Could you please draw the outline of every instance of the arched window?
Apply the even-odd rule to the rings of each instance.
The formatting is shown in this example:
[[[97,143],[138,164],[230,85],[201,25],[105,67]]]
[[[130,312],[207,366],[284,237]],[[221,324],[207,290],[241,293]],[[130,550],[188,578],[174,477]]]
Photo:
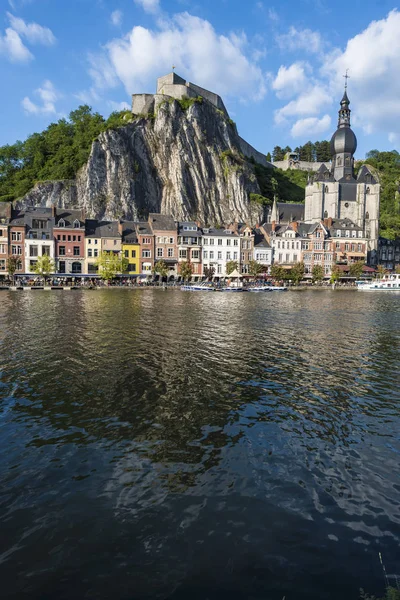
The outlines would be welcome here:
[[[329,191],[329,187],[327,186],[325,186],[325,192],[328,193]]]
[[[72,273],[75,274],[80,274],[82,271],[82,266],[80,262],[73,262],[72,265]]]
[[[325,210],[324,213],[324,218],[328,218],[328,211]]]
[[[370,189],[368,186],[366,189],[366,194],[370,194]]]
[[[347,157],[345,159],[345,166],[350,166],[350,159],[351,158]]]
[[[78,219],[76,219],[73,224],[74,228],[78,228],[80,227],[80,223]]]
[[[62,219],[60,219],[58,223],[58,227],[65,227],[65,221]]]
[[[369,218],[369,212],[366,212],[365,219],[368,220]]]
[[[342,160],[340,156],[337,158],[337,166],[341,166],[342,164]]]

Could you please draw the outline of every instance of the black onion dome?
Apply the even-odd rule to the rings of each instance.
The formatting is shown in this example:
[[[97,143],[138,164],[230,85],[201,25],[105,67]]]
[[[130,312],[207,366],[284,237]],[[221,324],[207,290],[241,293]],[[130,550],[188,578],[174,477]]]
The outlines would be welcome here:
[[[333,135],[331,139],[330,146],[332,156],[336,154],[347,153],[354,154],[357,148],[357,139],[354,133],[350,127],[342,127],[337,130]]]

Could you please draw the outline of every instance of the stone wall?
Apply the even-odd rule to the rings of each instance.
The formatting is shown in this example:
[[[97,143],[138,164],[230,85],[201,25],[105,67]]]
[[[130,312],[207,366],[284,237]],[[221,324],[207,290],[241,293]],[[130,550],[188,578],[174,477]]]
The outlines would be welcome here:
[[[330,170],[330,162],[316,162],[298,161],[294,161],[287,159],[282,161],[273,161],[272,165],[283,170],[287,170],[291,169],[295,170],[312,171],[317,172],[321,165],[325,165]]]
[[[240,150],[245,156],[249,158],[253,158],[258,163],[266,167],[273,168],[275,165],[267,161],[265,155],[258,151],[243,139],[244,138],[239,137]]]

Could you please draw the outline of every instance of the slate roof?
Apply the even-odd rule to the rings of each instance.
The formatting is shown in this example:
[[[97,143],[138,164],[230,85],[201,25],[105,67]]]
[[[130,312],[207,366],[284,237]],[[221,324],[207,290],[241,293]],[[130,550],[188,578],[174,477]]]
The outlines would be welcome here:
[[[218,228],[209,227],[211,228],[204,228],[203,231],[203,235],[213,236],[220,237],[239,237],[239,235],[232,230],[222,229],[223,228],[216,229]]]
[[[269,243],[264,239],[259,242],[254,244],[254,247],[260,249],[270,249],[271,247]]]
[[[121,236],[118,230],[118,222],[114,221],[105,221],[91,220],[87,219],[86,222],[86,227],[85,236],[89,238],[120,238]]]
[[[370,170],[367,165],[363,165],[359,171],[357,179],[357,183],[374,184],[378,183],[378,182],[371,171]],[[370,178],[368,177],[366,176],[370,176]]]
[[[334,182],[335,180],[332,172],[327,168],[325,164],[322,164],[317,171],[314,176],[314,181],[327,181]]]
[[[173,218],[168,215],[164,215],[156,213],[150,213],[148,222],[153,230],[158,231],[177,231],[177,226]]]
[[[130,244],[137,244],[138,240],[136,230],[136,224],[135,222],[127,221],[123,221],[122,224],[123,228],[122,233],[122,239],[123,243]]]
[[[1,219],[5,219],[8,221],[11,216],[12,206],[11,208],[11,203],[7,202],[0,202],[0,217]]]
[[[178,225],[178,235],[182,236],[195,237],[201,237],[202,235],[202,231],[195,222],[191,221],[187,221],[189,222],[179,222]],[[185,232],[184,227],[186,226],[197,227],[197,230],[186,230]]]
[[[63,219],[65,223],[65,228],[74,228],[74,221],[78,220],[81,228],[85,226],[85,221],[82,217],[82,211],[78,209],[56,209],[55,222],[56,229],[60,220]]]
[[[12,211],[12,217],[9,223],[10,226],[24,226],[25,224],[25,212],[23,211]]]
[[[304,204],[294,203],[284,203],[278,202],[277,204],[279,215],[279,219],[281,223],[289,223],[293,221],[302,221],[304,218]]]
[[[142,221],[144,222],[139,222],[135,224],[136,232],[137,235],[143,235],[152,236],[153,232],[148,222],[146,221]]]
[[[333,219],[332,224],[329,228],[330,231],[343,230],[349,229],[350,230],[363,231],[363,229],[359,226],[349,219]]]

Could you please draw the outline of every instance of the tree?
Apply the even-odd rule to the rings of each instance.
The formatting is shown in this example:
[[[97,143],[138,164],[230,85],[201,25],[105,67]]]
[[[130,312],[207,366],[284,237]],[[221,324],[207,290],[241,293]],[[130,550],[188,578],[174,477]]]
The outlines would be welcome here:
[[[338,266],[336,265],[335,265],[332,267],[330,280],[331,283],[336,283],[340,278],[342,274],[342,273]]]
[[[231,260],[226,263],[226,271],[227,275],[229,275],[234,271],[238,269],[238,262],[236,261]]]
[[[183,279],[183,280],[187,280],[191,278],[193,274],[193,266],[189,261],[185,261],[180,264],[180,274]]]
[[[280,265],[276,264],[273,264],[271,268],[271,275],[275,280],[280,281],[285,279],[286,277],[286,271]]]
[[[206,265],[203,269],[203,273],[205,278],[207,279],[211,279],[214,277],[215,273],[215,268],[212,266],[207,267]]]
[[[314,265],[312,269],[312,281],[313,283],[317,282],[322,281],[324,277],[324,273],[323,269],[321,265]]]
[[[128,269],[128,260],[118,254],[111,252],[107,252],[103,251],[98,258],[95,263],[98,268],[99,276],[104,280],[109,281],[116,277],[116,275],[122,273]]]
[[[266,160],[269,162],[271,162],[272,161],[271,154],[269,151],[266,156]]]
[[[20,259],[16,256],[10,256],[7,261],[7,268],[9,276],[14,280],[15,276],[15,272],[19,269],[21,263],[21,259]]]
[[[169,271],[168,266],[164,260],[160,260],[154,265],[153,272],[154,274],[158,274],[162,282],[163,279],[168,277]]]
[[[290,279],[296,284],[294,285],[298,285],[303,278],[305,270],[305,267],[303,262],[297,262],[292,268],[290,272]]]
[[[357,261],[357,262],[351,264],[349,270],[349,275],[358,279],[360,278],[363,272],[364,265],[361,261]]]
[[[256,279],[258,275],[265,272],[267,269],[267,267],[260,264],[256,261],[255,260],[251,260],[250,262],[249,260],[249,274]]]
[[[55,269],[55,265],[49,255],[44,255],[39,257],[33,266],[29,269],[36,274],[44,278],[45,283],[47,278],[50,274],[50,273],[54,273]]]
[[[273,162],[280,161],[284,160],[285,151],[279,146],[275,146],[273,150],[272,156]]]
[[[397,265],[395,269],[395,273],[398,274],[400,274],[400,265]]]
[[[376,274],[378,278],[381,278],[388,273],[387,269],[382,265],[378,265],[377,269],[376,270]]]

